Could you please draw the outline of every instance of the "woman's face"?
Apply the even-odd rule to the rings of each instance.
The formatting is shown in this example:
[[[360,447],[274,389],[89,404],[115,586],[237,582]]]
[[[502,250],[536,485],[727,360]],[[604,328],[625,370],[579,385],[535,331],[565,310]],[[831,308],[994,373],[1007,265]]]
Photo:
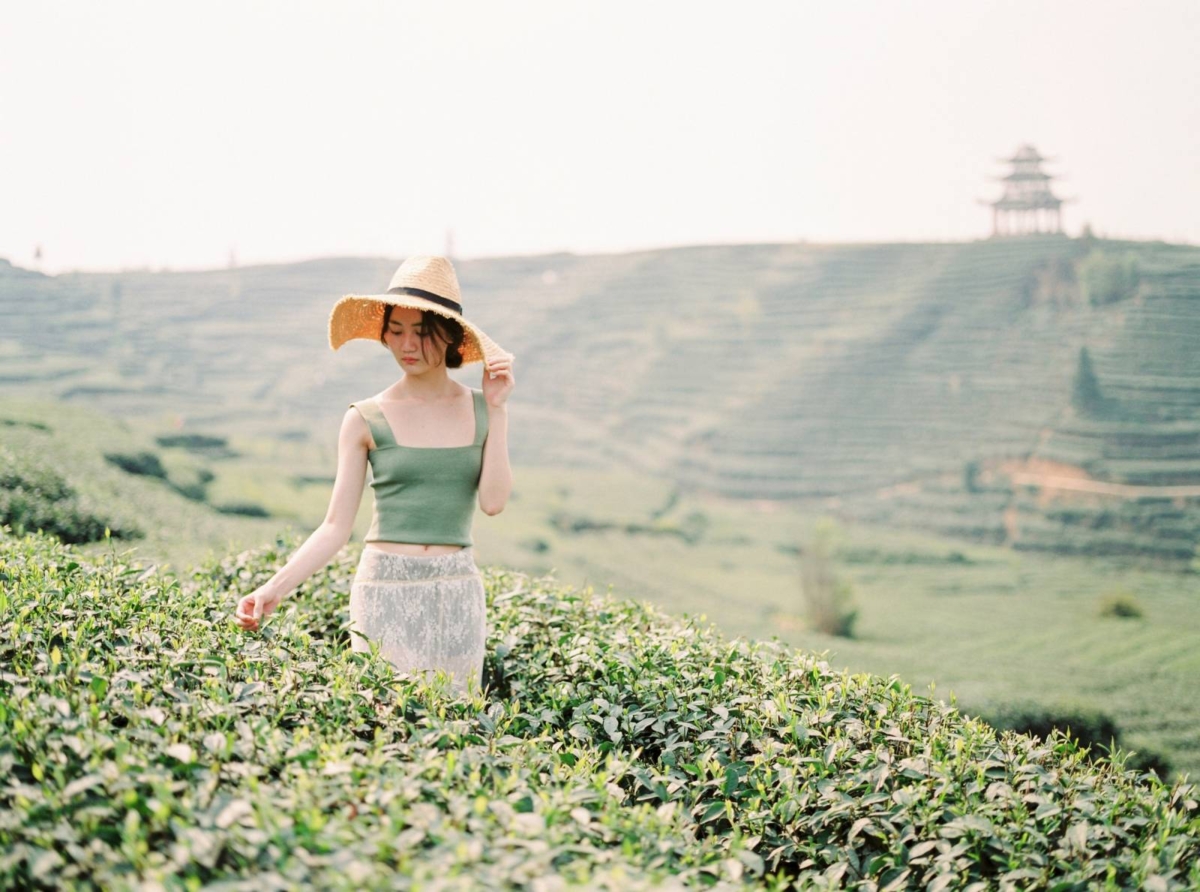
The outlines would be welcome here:
[[[394,307],[391,312],[384,336],[385,343],[391,351],[402,368],[408,373],[420,373],[442,364],[445,356],[446,343],[435,337],[421,338],[426,329],[421,325],[422,311],[411,308]],[[431,357],[435,362],[429,363]]]

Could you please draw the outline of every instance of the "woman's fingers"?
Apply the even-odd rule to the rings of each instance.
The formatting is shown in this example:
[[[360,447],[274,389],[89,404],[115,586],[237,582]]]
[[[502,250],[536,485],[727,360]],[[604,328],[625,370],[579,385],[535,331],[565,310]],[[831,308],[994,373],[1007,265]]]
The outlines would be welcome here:
[[[491,380],[498,376],[506,375],[511,379],[511,369],[513,361],[512,357],[496,358],[486,363],[486,370]]]
[[[258,625],[258,619],[261,615],[261,609],[258,604],[258,599],[253,595],[248,595],[240,599],[234,618],[243,629],[256,629]]]

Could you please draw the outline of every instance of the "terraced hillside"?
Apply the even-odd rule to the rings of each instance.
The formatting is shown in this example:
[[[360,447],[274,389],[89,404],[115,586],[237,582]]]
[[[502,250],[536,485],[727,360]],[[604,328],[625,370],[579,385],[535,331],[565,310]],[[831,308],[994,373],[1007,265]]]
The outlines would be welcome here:
[[[1133,555],[1186,565],[1193,559],[1200,536],[1200,376],[1200,251],[1170,246],[1126,245],[1104,248],[1136,258],[1139,280],[1124,299],[1098,306],[1082,305],[1077,315],[1089,323],[1075,328],[1061,350],[1063,371],[1079,372],[1079,351],[1086,346],[1099,390],[1099,399],[1082,405],[1070,392],[1076,380],[1060,375],[1042,389],[1028,381],[1028,402],[1047,412],[1044,425],[1028,427],[1029,442],[1022,449],[1005,448],[999,437],[964,451],[963,462],[888,488],[839,500],[844,513],[877,522],[914,524],[957,536],[1064,553]],[[1069,272],[1082,264],[1074,257]]]
[[[1042,237],[937,244],[698,246],[615,255],[556,255],[457,261],[467,312],[516,356],[519,393],[510,443],[515,459],[527,464],[623,466],[665,475],[690,488],[755,499],[820,499],[849,513],[922,525],[983,539],[1083,551],[1158,542],[1157,556],[1184,560],[1197,544],[1196,496],[1172,491],[1160,497],[1099,496],[1062,490],[1048,512],[1046,481],[1025,476],[1039,459],[1070,466],[1070,475],[1098,482],[1200,485],[1200,368],[1189,345],[1200,344],[1200,246]],[[386,386],[399,372],[381,348],[360,340],[333,354],[324,341],[328,310],[342,293],[382,291],[395,259],[332,259],[298,264],[200,272],[46,276],[0,267],[0,311],[14,323],[0,338],[0,384],[123,412],[170,414],[184,428],[330,440],[345,403]],[[1085,346],[1104,402],[1082,409],[1072,402]],[[1079,524],[1053,512],[1063,508],[1088,515]],[[477,384],[478,367],[455,375]]]

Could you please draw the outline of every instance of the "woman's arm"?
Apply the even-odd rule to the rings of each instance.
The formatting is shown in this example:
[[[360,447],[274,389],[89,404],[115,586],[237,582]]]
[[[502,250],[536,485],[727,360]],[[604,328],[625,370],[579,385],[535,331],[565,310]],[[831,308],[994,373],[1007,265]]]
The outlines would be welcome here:
[[[350,408],[343,417],[339,434],[337,470],[331,498],[325,519],[272,578],[241,601],[236,618],[243,628],[257,629],[256,615],[269,614],[282,600],[314,573],[327,565],[349,540],[365,484],[368,448],[368,427],[357,410]]]
[[[325,519],[276,574],[264,587],[270,592],[279,594],[280,598],[288,595],[314,573],[324,567],[349,540],[364,489],[367,463],[367,425],[357,410],[350,408],[343,417],[339,434],[337,471],[330,501]]]
[[[512,489],[512,475],[509,462],[507,442],[507,406],[488,407],[488,431],[484,446],[478,497],[480,508],[489,516],[498,514],[503,510]]]
[[[507,400],[515,385],[512,370],[512,357],[494,361],[484,369],[482,388],[488,412],[488,432],[484,444],[481,473],[478,490],[478,499],[481,510],[489,516],[499,514],[506,504],[512,490],[512,474],[509,461],[507,440],[508,424]]]

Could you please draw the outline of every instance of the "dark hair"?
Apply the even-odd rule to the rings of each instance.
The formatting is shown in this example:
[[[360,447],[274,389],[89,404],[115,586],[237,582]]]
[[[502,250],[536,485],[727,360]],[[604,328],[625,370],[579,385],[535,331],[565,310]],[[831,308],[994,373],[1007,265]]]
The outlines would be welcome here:
[[[462,348],[465,340],[465,329],[459,322],[432,311],[422,310],[421,324],[422,355],[425,356],[425,346],[434,336],[447,343],[444,360],[447,368],[460,368],[463,362]],[[384,338],[394,308],[393,304],[386,304],[380,336],[380,342],[386,346]]]

